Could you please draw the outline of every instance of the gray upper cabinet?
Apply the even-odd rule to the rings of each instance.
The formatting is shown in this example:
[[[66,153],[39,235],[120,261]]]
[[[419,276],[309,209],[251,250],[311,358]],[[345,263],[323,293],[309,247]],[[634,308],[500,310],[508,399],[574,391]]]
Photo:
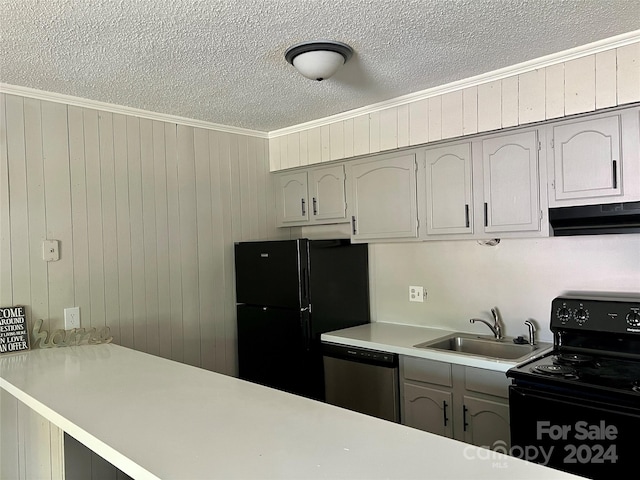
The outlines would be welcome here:
[[[425,170],[426,230],[427,235],[462,234],[473,234],[472,173],[471,142],[466,142],[426,150]]]
[[[405,239],[418,238],[418,228],[416,190],[416,154],[397,155],[363,159],[351,162],[347,166],[348,208],[352,224],[352,241],[359,241],[381,239]]]
[[[538,160],[539,144],[536,130],[527,131],[495,136],[482,140],[482,155],[483,189],[484,196],[483,211],[484,232],[489,233],[540,231],[541,212],[539,198],[539,183]]]
[[[312,168],[306,171],[278,174],[277,194],[278,226],[286,226],[348,222],[346,215],[345,172],[344,164]]]
[[[327,221],[345,221],[346,217],[345,172],[344,165],[336,165],[312,169],[309,172],[309,190],[311,197],[311,218],[314,222]]]
[[[554,126],[552,143],[554,164],[554,174],[556,181],[552,197],[554,201],[559,201],[576,198],[621,195],[620,170],[621,163],[620,132],[620,118],[618,114],[608,117]]]
[[[277,211],[277,221],[279,226],[287,226],[308,221],[309,217],[308,206],[308,189],[307,172],[293,172],[293,173],[278,174],[278,181],[276,193]]]
[[[558,123],[548,127],[549,189],[549,206],[554,207],[619,202],[627,200],[635,200],[639,198],[638,176],[640,168],[638,133],[638,121],[639,109],[624,111]]]

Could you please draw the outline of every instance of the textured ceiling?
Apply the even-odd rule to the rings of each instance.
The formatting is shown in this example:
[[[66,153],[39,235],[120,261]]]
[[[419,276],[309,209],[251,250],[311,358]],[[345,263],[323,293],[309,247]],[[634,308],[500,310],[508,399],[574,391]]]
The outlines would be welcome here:
[[[596,41],[640,28],[640,0],[173,0],[0,0],[0,82],[209,122],[264,131],[271,131],[390,99]],[[353,46],[355,55],[333,78],[317,83],[301,76],[284,59],[284,51],[294,43],[324,39],[337,40]]]

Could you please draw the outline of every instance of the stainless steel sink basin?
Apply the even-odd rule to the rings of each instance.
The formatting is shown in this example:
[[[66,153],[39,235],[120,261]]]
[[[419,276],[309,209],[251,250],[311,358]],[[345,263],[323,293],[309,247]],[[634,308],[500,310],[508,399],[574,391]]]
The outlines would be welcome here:
[[[496,340],[492,337],[460,333],[455,333],[445,337],[415,345],[413,347],[440,350],[470,355],[515,361],[520,361],[528,358],[532,356],[542,349],[546,348],[551,345],[545,343],[533,345],[513,343],[513,338],[507,337],[500,340]]]

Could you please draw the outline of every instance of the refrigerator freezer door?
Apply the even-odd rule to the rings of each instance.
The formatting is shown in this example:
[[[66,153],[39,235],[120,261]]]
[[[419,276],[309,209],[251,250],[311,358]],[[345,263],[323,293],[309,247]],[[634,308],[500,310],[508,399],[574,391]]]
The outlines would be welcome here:
[[[347,240],[311,240],[309,243],[310,293],[312,307],[311,320],[311,331],[313,339],[319,342],[322,333],[363,324],[370,322],[368,263],[368,246],[364,244],[352,244]]]
[[[310,348],[304,337],[304,315],[298,310],[242,305],[237,305],[239,378],[281,390],[321,400],[324,395],[322,357],[314,348]]]
[[[244,242],[235,243],[236,302],[240,304],[256,305],[286,308],[299,308],[307,303],[301,300],[307,288],[306,281],[306,255],[304,242],[296,240],[288,241]]]

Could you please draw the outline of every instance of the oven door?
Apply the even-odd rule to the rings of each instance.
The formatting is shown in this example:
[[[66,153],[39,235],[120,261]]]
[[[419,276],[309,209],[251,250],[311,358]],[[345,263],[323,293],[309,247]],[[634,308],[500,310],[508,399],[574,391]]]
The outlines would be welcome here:
[[[512,385],[509,392],[510,408],[510,422],[512,446],[510,453],[514,456],[571,473],[594,479],[624,478],[624,471],[634,471],[638,461],[637,437],[640,430],[640,409],[617,404],[612,398],[606,401],[582,395],[572,397],[570,392],[548,391],[534,387]]]

